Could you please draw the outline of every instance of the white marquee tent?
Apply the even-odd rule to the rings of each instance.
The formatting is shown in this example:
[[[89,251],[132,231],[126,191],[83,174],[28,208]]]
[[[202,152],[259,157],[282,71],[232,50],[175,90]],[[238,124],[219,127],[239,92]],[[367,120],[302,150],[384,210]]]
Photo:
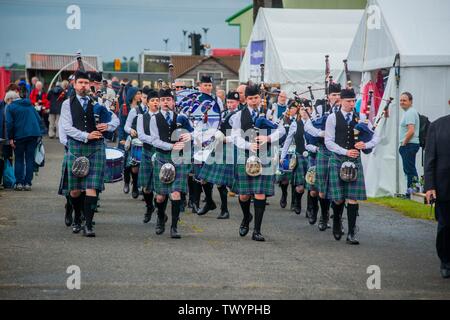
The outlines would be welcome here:
[[[347,55],[364,10],[314,10],[292,9],[277,9],[261,8],[258,13],[249,43],[240,68],[240,80],[244,82],[250,79],[256,82],[260,82],[259,63],[252,65],[251,55],[257,55],[265,64],[264,81],[270,83],[280,83],[283,89],[289,93],[298,90],[306,90],[307,85],[312,85],[316,87],[323,87],[325,67],[325,55],[330,55],[331,74],[335,77],[343,70],[343,60]],[[252,42],[263,42],[259,52],[252,51]]]
[[[393,97],[395,101],[390,108],[390,117],[382,121],[377,129],[382,141],[371,154],[363,157],[366,184],[368,196],[384,196],[406,191],[406,179],[403,173],[402,163],[398,152],[399,142],[398,131],[399,123],[403,113],[398,104],[400,94],[405,91],[411,92],[414,98],[414,107],[421,113],[433,121],[442,116],[450,114],[449,100],[450,96],[450,0],[369,0],[348,55],[348,64],[355,87],[359,86],[360,79],[374,78],[375,73],[383,68],[389,75],[383,98]],[[423,171],[420,151],[417,157],[417,167],[421,176]],[[379,115],[384,105],[383,102],[379,109]]]

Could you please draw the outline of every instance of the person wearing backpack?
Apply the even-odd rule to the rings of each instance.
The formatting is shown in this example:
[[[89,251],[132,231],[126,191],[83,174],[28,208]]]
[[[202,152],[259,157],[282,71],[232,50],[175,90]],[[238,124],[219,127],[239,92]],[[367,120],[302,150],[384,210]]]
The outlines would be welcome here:
[[[419,114],[413,106],[413,98],[412,94],[408,92],[403,92],[400,97],[400,107],[405,111],[400,123],[399,134],[400,142],[399,152],[401,156],[403,165],[403,170],[407,178],[407,188],[406,197],[410,198],[411,189],[414,183],[418,181],[418,175],[416,167],[416,155],[420,148],[419,139],[420,121]]]

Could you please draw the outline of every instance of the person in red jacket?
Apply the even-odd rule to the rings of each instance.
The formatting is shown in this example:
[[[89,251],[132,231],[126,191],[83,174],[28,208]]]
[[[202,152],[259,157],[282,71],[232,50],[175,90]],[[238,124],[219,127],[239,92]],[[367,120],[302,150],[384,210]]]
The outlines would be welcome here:
[[[42,82],[38,81],[39,82],[36,82],[35,88],[31,91],[30,98],[32,104],[33,104],[43,120],[48,131],[49,125],[49,121],[50,103],[47,97],[47,93],[44,92]]]

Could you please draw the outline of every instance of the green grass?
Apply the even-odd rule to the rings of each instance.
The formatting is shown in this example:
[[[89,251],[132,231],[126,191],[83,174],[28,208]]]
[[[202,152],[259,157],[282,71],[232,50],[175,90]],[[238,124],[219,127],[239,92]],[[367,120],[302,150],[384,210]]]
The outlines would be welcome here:
[[[368,198],[367,202],[390,208],[395,211],[399,212],[408,217],[416,219],[434,220],[434,208],[432,213],[430,210],[430,206],[423,204],[410,200],[397,198],[387,197],[382,197],[380,198]]]

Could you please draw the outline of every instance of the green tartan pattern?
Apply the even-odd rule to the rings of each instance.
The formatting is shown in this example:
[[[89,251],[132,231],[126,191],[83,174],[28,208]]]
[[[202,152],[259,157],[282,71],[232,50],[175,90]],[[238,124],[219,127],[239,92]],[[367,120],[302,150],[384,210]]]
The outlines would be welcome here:
[[[176,173],[175,181],[170,184],[165,184],[160,181],[159,177],[159,173],[164,163],[172,163],[171,158],[171,153],[166,154],[156,151],[156,158],[153,164],[153,188],[156,194],[163,195],[168,195],[174,192],[180,192],[187,193],[187,181],[188,175],[191,169],[191,164],[174,164]]]
[[[222,159],[222,163],[215,163],[209,164],[208,161],[204,164],[200,171],[198,175],[198,179],[203,180],[210,183],[218,185],[224,185],[230,187],[233,185],[234,179],[234,170],[235,164],[227,164],[227,158],[226,149],[224,146],[222,153],[223,157]],[[212,153],[212,158],[216,154]]]
[[[329,195],[333,201],[340,201],[348,199],[351,200],[367,200],[366,194],[364,176],[362,164],[360,158],[356,159],[356,164],[358,169],[357,180],[354,182],[345,182],[341,180],[339,176],[340,170],[342,163],[351,159],[350,157],[334,154],[330,158],[329,190],[330,191]]]
[[[138,184],[139,188],[144,188],[149,191],[153,191],[153,168],[152,157],[155,152],[152,148],[152,150],[148,150],[144,148],[143,148],[142,152],[142,156],[140,166],[138,178]]]
[[[85,143],[80,142],[72,139],[68,139],[68,148],[69,152],[66,152],[63,164],[66,163],[67,167],[67,181],[64,181],[63,186],[60,188],[62,193],[74,190],[82,190],[93,189],[103,191],[104,189],[104,171],[106,160],[104,140],[92,141]],[[88,157],[90,165],[89,174],[83,178],[78,178],[72,174],[71,170],[74,160],[80,156],[84,156]]]
[[[328,179],[329,171],[329,159],[332,153],[324,145],[320,145],[317,153],[316,162],[316,169],[315,184],[318,191],[322,193],[327,194]]]
[[[316,158],[317,154],[311,153],[310,154],[308,158],[308,169],[316,165]],[[317,189],[316,185],[311,185],[307,183],[306,184],[305,188],[311,191],[317,191]],[[306,176],[306,171],[305,174]]]
[[[232,191],[240,195],[247,195],[264,194],[267,196],[274,196],[275,175],[261,175],[257,177],[252,177],[247,175],[244,164],[239,164],[235,166],[235,183],[233,184]]]
[[[276,177],[276,183],[285,182],[291,182],[293,178],[293,172],[286,172],[280,171],[280,173],[277,173],[275,179]]]
[[[305,158],[301,155],[297,153],[297,164],[294,171],[293,184],[295,186],[305,186],[305,177],[308,164],[307,158]]]

